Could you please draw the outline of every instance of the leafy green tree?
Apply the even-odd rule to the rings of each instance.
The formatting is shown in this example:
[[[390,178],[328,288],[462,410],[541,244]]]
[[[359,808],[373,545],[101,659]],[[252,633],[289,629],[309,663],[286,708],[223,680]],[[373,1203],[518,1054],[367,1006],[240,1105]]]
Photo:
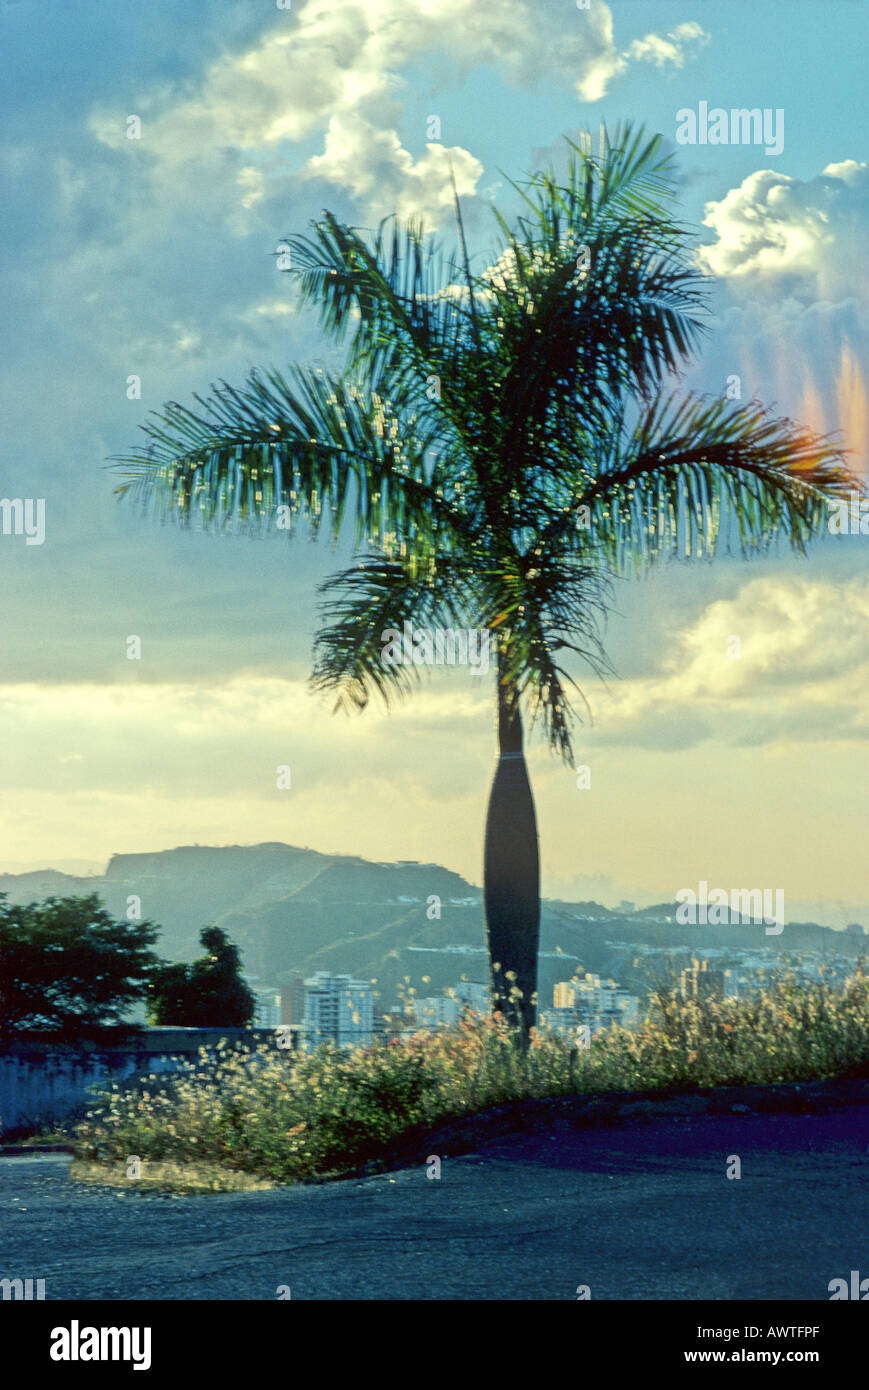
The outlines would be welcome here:
[[[523,728],[539,725],[555,753],[572,763],[570,688],[577,685],[565,664],[583,660],[598,672],[609,669],[599,633],[614,578],[668,557],[712,556],[720,543],[749,555],[783,538],[799,551],[825,525],[829,504],[853,487],[837,443],[771,414],[760,404],[699,397],[679,390],[677,371],[696,350],[705,327],[705,289],[690,233],[673,217],[674,169],[660,142],[627,125],[602,136],[599,156],[588,141],[571,145],[567,175],[545,170],[516,185],[523,211],[511,226],[496,212],[499,234],[488,269],[472,271],[457,197],[457,253],[449,259],[419,223],[386,219],[371,241],[327,211],[306,236],[288,236],[283,251],[303,302],[316,306],[326,335],[349,343],[345,370],[335,375],[293,365],[288,374],[254,371],[240,389],[221,382],[194,410],[172,401],[143,426],[149,442],[115,461],[128,471],[120,488],[185,524],[284,528],[304,520],[317,536],[325,519],[334,539],[351,515],[359,561],[325,583],[325,624],[316,641],[313,687],[335,691],[340,705],[362,710],[374,691],[386,701],[413,689],[418,667],[383,664],[383,632],[403,625],[486,628],[496,636],[496,724],[499,758],[490,795],[484,853],[484,901],[494,1003],[526,1034],[534,1021],[539,925],[539,866],[536,818],[523,750]]]
[[[189,965],[176,963],[164,965],[154,972],[148,986],[148,1008],[150,1021],[154,1024],[197,1027],[245,1027],[251,1022],[255,1008],[255,997],[240,976],[240,953],[225,932],[214,926],[201,930],[200,941],[208,954]]]
[[[25,905],[10,905],[5,894],[0,894],[0,1042],[7,1043],[19,1032],[33,1030],[68,1039],[99,1036],[106,1025],[118,1026],[134,1003],[144,997],[147,979],[159,960],[150,950],[159,931],[151,922],[115,921],[103,907],[97,894],[80,897],[52,897]]]

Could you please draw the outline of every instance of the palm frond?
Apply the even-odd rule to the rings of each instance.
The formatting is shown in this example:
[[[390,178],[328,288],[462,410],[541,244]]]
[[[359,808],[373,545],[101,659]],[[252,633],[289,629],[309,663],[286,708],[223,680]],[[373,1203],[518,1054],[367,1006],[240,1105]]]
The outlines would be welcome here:
[[[536,176],[522,190],[532,214],[510,226],[499,216],[504,246],[495,272],[490,273],[487,327],[498,344],[494,350],[504,366],[499,388],[507,417],[502,451],[546,468],[545,440],[574,433],[578,420],[589,431],[604,431],[611,403],[627,392],[647,397],[696,350],[705,329],[704,280],[694,261],[688,230],[672,219],[666,206],[672,193],[670,159],[659,157],[661,138],[618,130],[615,146],[604,137],[604,156],[598,161],[575,145],[566,183],[552,171]]]
[[[439,241],[426,235],[421,221],[401,222],[395,215],[382,221],[370,247],[362,235],[326,211],[308,236],[289,236],[284,239],[292,263],[286,273],[296,277],[301,303],[316,306],[324,332],[341,342],[350,331],[348,370],[391,379],[395,390],[401,383],[425,381],[428,376],[445,377],[471,322],[471,308],[444,293],[460,271],[454,259],[447,260]]]
[[[141,427],[150,443],[113,461],[128,477],[116,492],[130,492],[145,506],[187,525],[197,518],[203,527],[274,526],[279,506],[285,508],[290,521],[306,517],[315,535],[326,515],[334,539],[338,536],[348,503],[354,504],[356,540],[391,537],[412,545],[431,536],[433,529],[466,528],[466,519],[446,498],[439,470],[426,459],[440,451],[444,437],[437,420],[410,413],[403,403],[380,394],[377,381],[365,383],[293,367],[289,378],[276,371],[251,374],[241,390],[221,382],[207,398],[196,396],[200,411],[171,402]]]
[[[573,758],[571,728],[578,717],[567,692],[575,689],[589,717],[589,705],[577,681],[562,663],[567,654],[591,669],[599,678],[613,672],[601,640],[612,582],[600,567],[568,555],[559,555],[539,549],[521,567],[521,573],[505,584],[503,575],[497,575],[499,620],[497,625],[502,641],[504,675],[525,699],[531,728],[539,724],[551,748],[567,762]]]
[[[409,556],[395,561],[378,554],[365,554],[357,564],[331,577],[320,586],[320,592],[328,597],[320,607],[325,623],[315,641],[315,663],[311,681],[314,690],[337,692],[335,709],[363,711],[375,691],[387,708],[395,697],[406,696],[420,680],[420,666],[383,659],[389,629],[401,633],[406,620],[417,626],[447,629],[462,625],[473,610],[472,587],[463,568],[453,566],[447,557],[430,554],[424,566]]]
[[[846,497],[856,482],[843,466],[844,451],[837,434],[819,435],[753,401],[741,406],[727,400],[674,392],[647,407],[632,428],[626,428],[624,410],[614,417],[612,432],[596,441],[593,456],[586,453],[569,500],[563,497],[539,537],[542,546],[565,543],[590,556],[595,554],[616,571],[640,567],[666,557],[712,557],[720,541],[748,556],[784,538],[798,553],[826,525],[831,500]],[[576,525],[582,508],[586,508],[585,525]]]

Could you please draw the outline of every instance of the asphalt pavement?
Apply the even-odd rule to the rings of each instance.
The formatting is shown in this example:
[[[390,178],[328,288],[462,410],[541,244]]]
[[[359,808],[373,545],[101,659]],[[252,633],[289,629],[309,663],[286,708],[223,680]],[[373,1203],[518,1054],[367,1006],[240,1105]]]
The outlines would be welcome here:
[[[765,1114],[664,1118],[645,1124],[579,1128],[558,1122],[547,1133],[509,1135],[462,1156],[441,1155],[441,1178],[428,1178],[425,1164],[363,1179],[239,1194],[174,1195],[70,1182],[68,1157],[56,1154],[0,1158],[0,1278],[45,1279],[45,1299],[191,1300],[358,1299],[391,1300],[575,1300],[586,1287],[591,1298],[644,1300],[829,1299],[828,1284],[856,1269],[869,1278],[869,1105],[807,1115]]]

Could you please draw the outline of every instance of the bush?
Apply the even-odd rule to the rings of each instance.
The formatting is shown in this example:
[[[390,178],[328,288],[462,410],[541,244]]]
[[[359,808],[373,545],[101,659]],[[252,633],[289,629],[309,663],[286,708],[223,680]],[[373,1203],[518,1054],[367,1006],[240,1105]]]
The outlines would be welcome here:
[[[149,977],[159,962],[150,949],[157,937],[158,927],[149,921],[114,920],[95,893],[79,897],[53,897],[19,906],[6,901],[8,895],[0,892],[0,1049],[27,1031],[62,1039],[101,1038],[106,1031],[121,1025],[130,1008],[144,997]]]
[[[328,1043],[305,1055],[265,1046],[254,1051],[222,1045],[170,1076],[147,1078],[153,1088],[107,1091],[76,1132],[79,1158],[106,1163],[133,1155],[156,1161],[215,1163],[277,1182],[330,1178],[370,1160],[385,1158],[400,1140],[441,1123],[506,1101],[593,1092],[771,1083],[869,1074],[869,983],[860,969],[842,990],[783,981],[748,1000],[683,1001],[673,992],[658,991],[642,1029],[613,1028],[581,1050],[552,1033],[533,1033],[529,1049],[516,1046],[502,1018],[468,1018],[455,1027],[347,1052]]]
[[[155,1025],[197,1027],[246,1027],[255,1014],[255,996],[241,977],[241,954],[222,929],[212,926],[201,929],[200,941],[207,954],[190,964],[165,963],[153,971],[147,985],[148,1020]]]

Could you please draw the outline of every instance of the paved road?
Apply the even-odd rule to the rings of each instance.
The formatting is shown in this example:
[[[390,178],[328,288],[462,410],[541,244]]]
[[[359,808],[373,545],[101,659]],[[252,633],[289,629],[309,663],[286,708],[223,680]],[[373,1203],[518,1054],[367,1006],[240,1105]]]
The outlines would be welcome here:
[[[588,1285],[593,1299],[829,1299],[828,1282],[856,1268],[869,1277],[869,1105],[818,1115],[750,1115],[660,1120],[632,1127],[579,1129],[561,1123],[546,1135],[518,1135],[488,1144],[477,1153],[443,1160],[441,1180],[428,1179],[422,1166],[387,1175],[320,1186],[239,1194],[180,1196],[100,1188],[68,1181],[68,1159],[59,1155],[0,1158],[0,1277],[45,1278],[47,1299],[276,1299],[279,1285],[290,1286],[292,1299],[576,1299],[577,1285]],[[725,1177],[727,1156],[739,1155],[743,1175],[736,1181]]]

